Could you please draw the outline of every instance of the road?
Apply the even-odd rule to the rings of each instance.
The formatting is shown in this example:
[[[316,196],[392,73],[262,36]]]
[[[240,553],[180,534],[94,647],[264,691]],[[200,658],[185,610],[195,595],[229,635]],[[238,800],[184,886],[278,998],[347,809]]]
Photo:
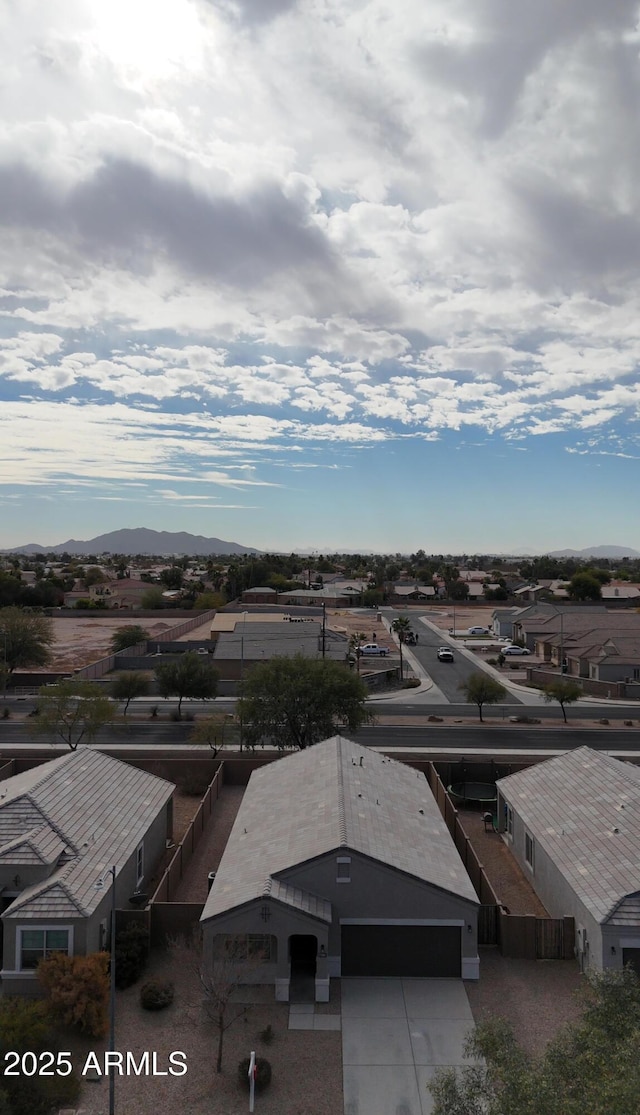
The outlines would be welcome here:
[[[423,670],[431,679],[446,701],[460,702],[461,688],[468,680],[470,676],[482,669],[482,664],[469,659],[460,647],[442,633],[434,631],[418,620],[412,620],[412,627],[420,639],[417,645],[405,648],[405,653],[415,656]],[[445,645],[450,646],[454,654],[454,663],[440,662],[437,657],[438,648]],[[523,703],[515,694],[509,694],[509,703],[520,707]],[[394,612],[387,616],[391,621],[403,613]]]
[[[449,726],[435,725],[375,725],[362,728],[355,738],[364,745],[412,749],[421,748],[484,750],[497,754],[506,750],[561,750],[584,745],[603,750],[640,752],[640,730],[636,728],[558,728],[501,726],[464,723]],[[106,746],[110,745],[152,747],[180,746],[188,742],[192,725],[188,722],[178,723],[155,720],[114,726],[101,730],[96,739],[96,744]],[[1,722],[0,727],[0,750],[12,748],[47,748],[49,740],[30,734],[23,723]]]

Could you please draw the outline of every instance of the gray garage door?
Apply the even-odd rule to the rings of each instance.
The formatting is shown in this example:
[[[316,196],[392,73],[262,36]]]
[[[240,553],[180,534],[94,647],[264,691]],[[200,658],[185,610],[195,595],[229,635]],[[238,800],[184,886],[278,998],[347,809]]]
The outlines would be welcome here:
[[[394,977],[461,977],[461,928],[453,926],[342,925],[341,971],[343,976]]]

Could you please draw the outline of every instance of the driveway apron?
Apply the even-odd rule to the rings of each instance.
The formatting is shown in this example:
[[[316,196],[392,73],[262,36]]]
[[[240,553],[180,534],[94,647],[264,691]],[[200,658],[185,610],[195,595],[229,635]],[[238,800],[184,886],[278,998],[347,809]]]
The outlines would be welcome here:
[[[435,1068],[468,1064],[463,1055],[464,1040],[474,1024],[463,981],[452,979],[342,979],[342,1022],[344,1115],[432,1115],[433,1101],[427,1086]]]

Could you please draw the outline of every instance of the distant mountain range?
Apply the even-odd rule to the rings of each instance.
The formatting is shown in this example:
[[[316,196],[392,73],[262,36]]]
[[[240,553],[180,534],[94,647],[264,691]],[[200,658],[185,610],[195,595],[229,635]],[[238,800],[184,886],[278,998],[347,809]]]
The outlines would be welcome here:
[[[52,552],[57,554],[66,553],[77,555],[110,553],[115,554],[134,555],[138,554],[163,556],[174,555],[185,555],[190,556],[211,554],[226,555],[257,554],[261,552],[254,548],[216,538],[208,538],[183,532],[160,532],[145,528],[117,530],[86,541],[70,540],[56,545],[44,546],[34,543],[13,547],[0,552],[9,553],[39,554]]]
[[[640,552],[630,548],[612,545],[588,547],[580,550],[571,549],[567,549],[550,552],[548,556],[556,558],[575,558],[586,559],[591,557],[598,558],[640,558]]]

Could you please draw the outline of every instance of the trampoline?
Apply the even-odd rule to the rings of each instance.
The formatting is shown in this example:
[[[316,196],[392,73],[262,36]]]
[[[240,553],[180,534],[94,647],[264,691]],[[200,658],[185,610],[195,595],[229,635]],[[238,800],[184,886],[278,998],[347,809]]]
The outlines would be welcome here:
[[[454,805],[461,805],[476,804],[485,809],[496,805],[497,795],[495,784],[472,781],[453,783],[447,787],[447,791]]]

